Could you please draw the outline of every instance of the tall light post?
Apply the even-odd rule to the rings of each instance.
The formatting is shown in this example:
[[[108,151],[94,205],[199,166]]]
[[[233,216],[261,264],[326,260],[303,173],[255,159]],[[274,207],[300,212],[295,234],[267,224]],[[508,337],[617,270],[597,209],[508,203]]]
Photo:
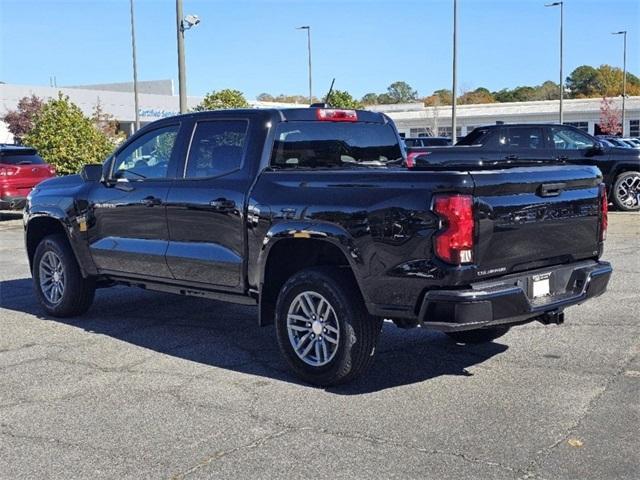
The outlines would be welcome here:
[[[184,34],[185,30],[192,28],[200,23],[200,19],[195,15],[188,15],[183,18],[183,13],[182,0],[176,0],[176,19],[177,39],[178,61],[179,87],[179,95],[180,113],[186,113],[187,109],[186,79],[185,55],[184,50]]]
[[[560,90],[559,107],[559,123],[563,125],[563,103],[564,89],[563,66],[563,1],[559,1],[549,4],[545,4],[545,7],[551,7],[560,6],[560,77],[559,86]]]
[[[613,32],[612,35],[623,35],[623,81],[622,104],[621,120],[622,124],[622,136],[625,137],[625,110],[626,88],[626,57],[627,31],[621,31],[617,32]]]
[[[453,50],[452,73],[452,121],[451,125],[452,131],[452,144],[455,144],[457,140],[457,125],[456,112],[457,100],[456,96],[457,88],[457,0],[453,0]]]
[[[139,110],[138,82],[137,79],[137,70],[136,49],[134,19],[134,0],[130,0],[130,9],[131,31],[132,54],[133,72],[134,105],[135,113],[135,127],[134,132],[140,129]]]
[[[308,58],[308,72],[309,94],[309,104],[313,104],[312,85],[312,71],[311,48],[311,38],[310,34],[311,26],[303,26],[296,28],[299,30],[307,30]]]

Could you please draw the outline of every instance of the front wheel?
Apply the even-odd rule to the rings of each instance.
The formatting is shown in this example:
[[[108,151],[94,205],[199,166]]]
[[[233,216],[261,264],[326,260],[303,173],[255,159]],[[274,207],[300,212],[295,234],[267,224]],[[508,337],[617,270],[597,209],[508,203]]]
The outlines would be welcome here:
[[[486,343],[496,339],[504,335],[509,331],[510,327],[506,326],[499,326],[481,329],[451,332],[447,332],[447,335],[457,343],[474,344]]]
[[[612,200],[619,209],[626,211],[631,211],[640,210],[640,172],[628,171],[620,174],[615,180],[612,193]]]
[[[282,287],[276,306],[276,330],[279,347],[291,369],[304,381],[321,386],[328,386],[348,382],[363,374],[372,365],[382,320],[370,316],[366,310],[359,289],[349,273],[336,268],[309,268],[293,275]]]
[[[63,234],[55,234],[46,237],[42,240],[36,249],[33,262],[33,276],[36,295],[40,304],[47,314],[57,317],[67,317],[76,316],[86,312],[93,302],[95,290],[95,282],[93,278],[83,278],[73,252]]]

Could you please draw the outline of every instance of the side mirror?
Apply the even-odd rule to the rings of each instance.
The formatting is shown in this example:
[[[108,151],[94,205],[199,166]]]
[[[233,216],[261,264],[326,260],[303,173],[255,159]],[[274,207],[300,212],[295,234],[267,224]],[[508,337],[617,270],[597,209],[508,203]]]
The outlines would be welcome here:
[[[96,182],[101,181],[103,172],[102,171],[103,166],[100,164],[86,164],[82,169],[80,173],[82,179],[86,182]]]
[[[587,156],[591,156],[600,155],[604,153],[604,151],[605,147],[603,143],[599,141],[598,140],[595,144],[586,151]]]

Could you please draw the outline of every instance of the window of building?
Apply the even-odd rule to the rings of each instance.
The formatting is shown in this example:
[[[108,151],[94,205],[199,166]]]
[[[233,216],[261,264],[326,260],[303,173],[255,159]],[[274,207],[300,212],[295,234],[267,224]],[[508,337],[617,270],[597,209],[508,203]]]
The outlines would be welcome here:
[[[206,121],[197,123],[190,148],[185,173],[185,178],[199,178],[220,176],[241,168],[248,122],[243,120],[217,120],[215,121]]]
[[[640,137],[640,120],[635,119],[637,120],[630,120],[630,126],[629,135],[632,137]]]
[[[581,130],[588,132],[588,122],[584,122],[581,121],[577,122],[565,122],[566,125],[572,126]]]
[[[438,136],[445,137],[451,137],[452,128],[450,127],[440,127],[438,130]],[[461,136],[461,127],[457,127],[456,130],[456,136],[459,137]]]
[[[411,128],[410,131],[410,137],[422,137],[429,136],[430,132],[431,131],[427,128],[420,127],[416,128]]]

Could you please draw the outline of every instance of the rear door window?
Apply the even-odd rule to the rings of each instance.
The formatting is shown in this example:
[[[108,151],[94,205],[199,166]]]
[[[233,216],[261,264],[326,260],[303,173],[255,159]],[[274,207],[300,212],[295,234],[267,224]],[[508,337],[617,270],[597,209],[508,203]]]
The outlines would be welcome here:
[[[390,124],[331,122],[282,122],[278,127],[270,165],[280,168],[346,168],[358,166],[383,166],[389,163],[402,161],[402,151],[395,131]]]
[[[545,148],[545,144],[543,136],[543,131],[541,127],[514,127],[512,128],[505,128],[501,137],[500,142],[505,149],[510,150],[522,150],[543,149]]]
[[[185,178],[204,178],[224,175],[241,168],[248,127],[248,122],[244,120],[215,120],[197,122],[191,143],[185,171]]]

